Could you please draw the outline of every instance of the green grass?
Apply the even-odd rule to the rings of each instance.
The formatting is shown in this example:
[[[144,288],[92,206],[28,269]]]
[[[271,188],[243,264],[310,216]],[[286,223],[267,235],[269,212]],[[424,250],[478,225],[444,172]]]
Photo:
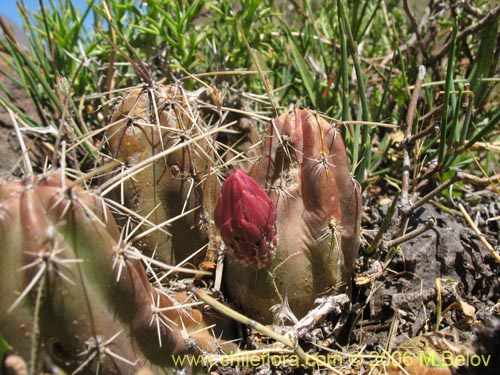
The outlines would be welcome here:
[[[493,174],[499,153],[475,145],[499,142],[495,129],[499,112],[495,49],[498,20],[488,23],[467,38],[455,39],[473,21],[463,8],[454,11],[455,20],[450,23],[450,13],[438,14],[433,21],[438,33],[430,36],[431,28],[425,25],[419,32],[421,38],[429,38],[422,51],[420,44],[404,45],[412,36],[412,26],[398,1],[349,2],[336,0],[322,2],[304,1],[301,9],[296,3],[244,0],[239,7],[229,1],[191,1],[155,0],[142,7],[132,0],[88,1],[88,7],[79,12],[68,0],[41,1],[41,13],[28,14],[21,0],[20,4],[29,45],[24,49],[8,37],[1,41],[2,58],[17,75],[7,76],[29,93],[41,122],[26,116],[5,87],[0,102],[18,114],[22,126],[53,128],[41,140],[54,143],[54,135],[64,127],[75,144],[74,151],[90,162],[82,167],[90,168],[99,157],[100,131],[108,119],[117,90],[139,83],[163,80],[171,82],[181,79],[185,88],[193,90],[201,87],[199,80],[186,78],[186,71],[193,75],[215,72],[202,78],[206,86],[214,85],[227,94],[249,92],[267,97],[267,101],[249,103],[250,107],[267,116],[283,113],[292,104],[316,109],[335,123],[347,120],[350,124],[341,126],[353,167],[352,172],[365,187],[377,182],[400,181],[402,170],[397,129],[365,124],[372,121],[400,126],[404,123],[419,64],[427,65],[428,71],[418,104],[412,134],[418,133],[428,126],[439,125],[440,134],[432,133],[416,141],[412,164],[416,168],[412,179],[419,180],[418,172],[429,160],[438,159],[438,167],[434,176],[440,178],[459,166],[477,172],[469,153],[476,157],[486,173]],[[257,71],[253,74],[216,75],[215,71]],[[433,61],[433,54],[449,42],[451,47],[441,57]],[[483,4],[481,8],[485,15],[493,5]],[[355,125],[350,121],[364,121]]]

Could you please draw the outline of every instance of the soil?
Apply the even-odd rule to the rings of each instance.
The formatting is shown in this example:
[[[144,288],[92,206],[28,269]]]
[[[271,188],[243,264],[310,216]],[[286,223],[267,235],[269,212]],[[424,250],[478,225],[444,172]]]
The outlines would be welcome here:
[[[403,313],[409,335],[414,336],[424,331],[432,312],[436,311],[436,294],[435,279],[444,280],[443,307],[445,308],[458,300],[468,301],[479,312],[490,312],[494,309],[500,309],[497,299],[500,291],[498,275],[499,265],[469,227],[454,216],[440,211],[430,204],[421,208],[410,221],[408,232],[414,230],[423,225],[430,216],[436,218],[436,224],[432,229],[401,245],[400,251],[395,255],[389,266],[392,275],[381,281],[382,287],[375,292],[373,301],[370,305],[370,316],[384,318],[384,311],[398,312]],[[491,195],[489,204],[485,202],[477,207],[478,218],[483,224],[483,228],[493,243],[499,239],[492,235],[498,232],[498,221],[491,221],[488,226],[484,225],[488,219],[497,216],[500,211],[500,202]],[[466,322],[457,320],[453,323],[463,326]],[[400,336],[398,341],[404,340]]]
[[[459,212],[444,212],[431,204],[426,204],[411,217],[407,233],[423,226],[430,217],[434,217],[436,222],[433,228],[402,244],[396,252],[381,277],[368,286],[359,288],[354,299],[366,306],[355,326],[351,340],[368,350],[378,350],[382,347],[397,350],[413,346],[412,350],[428,350],[429,342],[421,344],[422,338],[432,338],[436,351],[440,345],[442,350],[449,350],[455,353],[471,352],[485,355],[491,354],[493,363],[500,364],[498,353],[500,346],[500,264],[481,242]],[[498,194],[488,191],[474,192],[474,199],[468,197],[462,202],[487,240],[498,252],[500,227],[500,199]],[[375,260],[361,255],[358,272],[366,272]],[[388,207],[379,205],[372,208],[371,217],[383,218]],[[479,373],[481,366],[452,368],[455,373]],[[439,334],[435,334],[437,317],[436,313],[439,299],[441,299],[442,320],[439,326]],[[495,365],[491,363],[481,369],[481,373],[497,373]],[[388,253],[377,256],[382,261],[387,260]],[[440,280],[440,290],[436,284],[436,280]],[[415,336],[420,342],[415,344]],[[374,226],[372,222],[364,225]],[[477,202],[471,207],[472,200]]]

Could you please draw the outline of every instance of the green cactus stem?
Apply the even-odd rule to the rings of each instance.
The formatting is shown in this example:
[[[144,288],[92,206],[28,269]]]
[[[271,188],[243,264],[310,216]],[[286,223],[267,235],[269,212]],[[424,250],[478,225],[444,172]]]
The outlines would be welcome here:
[[[155,254],[156,258],[174,266],[189,258],[189,263],[198,266],[203,259],[205,250],[212,232],[210,221],[218,194],[219,185],[212,169],[214,163],[213,136],[199,137],[196,142],[188,142],[207,131],[207,127],[202,121],[193,101],[188,99],[188,94],[178,85],[157,85],[134,88],[125,96],[116,109],[106,134],[111,155],[122,162],[127,167],[132,167],[170,148],[186,143],[185,146],[150,164],[132,177],[127,177],[125,171],[122,186],[114,191],[114,198],[145,219],[139,231],[148,235],[139,235],[140,240],[133,243],[148,255]],[[151,226],[157,229],[151,231]]]
[[[342,139],[338,131],[315,113],[307,110],[296,109],[291,112],[277,118],[269,124],[262,150],[262,155],[249,173],[267,192],[276,209],[277,240],[274,258],[266,267],[259,269],[258,265],[243,264],[231,254],[235,252],[230,250],[225,270],[225,282],[230,298],[241,306],[245,313],[258,321],[269,323],[273,321],[273,308],[277,316],[287,316],[287,305],[297,318],[302,318],[313,306],[314,301],[320,294],[335,293],[348,290],[359,245],[361,212],[360,187],[350,175],[348,159]],[[234,246],[231,241],[225,241],[227,246]],[[247,221],[252,221],[252,217],[247,217]],[[223,196],[218,202],[225,201]]]
[[[193,307],[195,303],[188,293],[170,292],[161,287],[153,287],[149,281],[139,251],[123,242],[113,217],[101,199],[74,185],[58,173],[35,178],[32,182],[12,181],[1,183],[0,190],[0,262],[3,271],[0,275],[0,332],[21,356],[28,359],[32,368],[43,369],[42,360],[46,356],[65,371],[76,373],[130,374],[145,366],[151,369],[172,367],[172,356],[205,351],[214,352],[219,348],[221,342],[212,335],[212,321],[207,321],[201,312]]]

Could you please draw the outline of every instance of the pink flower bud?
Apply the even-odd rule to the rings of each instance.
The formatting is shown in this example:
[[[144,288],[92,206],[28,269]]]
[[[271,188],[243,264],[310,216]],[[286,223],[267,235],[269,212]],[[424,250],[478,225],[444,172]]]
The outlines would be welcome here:
[[[221,232],[222,238],[236,259],[247,265],[256,265],[259,269],[265,267],[273,260],[276,243],[276,208],[264,190],[255,180],[240,169],[236,169],[225,181],[215,211],[215,223]]]

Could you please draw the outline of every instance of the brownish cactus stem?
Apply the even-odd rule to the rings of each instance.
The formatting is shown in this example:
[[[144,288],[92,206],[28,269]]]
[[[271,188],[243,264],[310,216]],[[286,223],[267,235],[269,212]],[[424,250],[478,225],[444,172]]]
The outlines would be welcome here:
[[[213,135],[221,131],[218,127],[210,128],[202,119],[195,105],[197,96],[186,93],[180,85],[158,85],[134,87],[118,105],[105,134],[111,155],[128,167],[121,170],[102,184],[99,190],[103,196],[112,192],[111,198],[121,202],[128,209],[148,219],[153,225],[141,220],[132,222],[132,227],[140,233],[134,240],[134,244],[147,255],[155,257],[165,263],[175,265],[188,261],[197,268],[204,259],[206,248],[193,256],[195,252],[211,241],[214,235],[210,219],[219,186],[214,170],[216,149],[211,140]],[[170,233],[166,236],[162,233],[167,225]]]
[[[259,222],[259,215],[251,209],[243,210],[244,216],[236,210],[222,220],[216,220],[226,245],[234,249],[228,253],[228,260],[225,271],[226,286],[230,297],[240,305],[248,316],[269,324],[273,319],[271,308],[276,312],[276,320],[286,316],[300,319],[311,309],[317,296],[326,293],[348,291],[360,241],[361,201],[360,187],[351,176],[345,147],[338,131],[315,112],[295,109],[269,123],[260,158],[251,169],[249,175],[265,189],[276,208],[277,237],[273,259],[262,268],[239,264],[235,253],[243,236],[238,228],[242,228],[249,233],[266,233],[262,228],[257,231],[248,223]],[[230,212],[231,202],[237,207],[240,197],[236,196],[225,204]],[[223,203],[226,199],[223,187],[221,197]],[[259,243],[254,241],[248,241],[252,247]],[[284,307],[286,299],[290,309]],[[246,236],[253,239],[258,237]]]
[[[190,145],[204,139],[221,131],[230,127],[230,125],[226,125],[221,128],[208,130],[209,131],[189,139],[174,146],[158,153],[143,161],[138,164],[134,165],[114,176],[99,186],[100,187],[96,190],[100,195],[105,196],[109,194],[112,190],[117,188],[124,180],[132,177],[139,173],[144,169],[148,167],[153,163]]]
[[[197,350],[213,352],[222,344],[211,335],[213,326],[196,307],[200,302],[190,300],[185,293],[174,294],[165,290],[153,288],[149,281],[140,257],[133,257],[134,253],[120,239],[120,233],[111,214],[101,200],[68,181],[63,182],[59,173],[43,177],[36,177],[28,187],[23,182],[7,182],[0,186],[0,262],[6,268],[0,275],[0,308],[10,308],[10,312],[0,314],[0,328],[5,336],[26,359],[31,355],[31,370],[40,370],[39,350],[47,351],[58,365],[72,372],[93,371],[94,366],[99,366],[102,374],[127,373],[148,363],[154,366],[170,367],[173,359],[165,354],[165,350],[172,354],[183,355]],[[152,338],[157,334],[163,348]]]

